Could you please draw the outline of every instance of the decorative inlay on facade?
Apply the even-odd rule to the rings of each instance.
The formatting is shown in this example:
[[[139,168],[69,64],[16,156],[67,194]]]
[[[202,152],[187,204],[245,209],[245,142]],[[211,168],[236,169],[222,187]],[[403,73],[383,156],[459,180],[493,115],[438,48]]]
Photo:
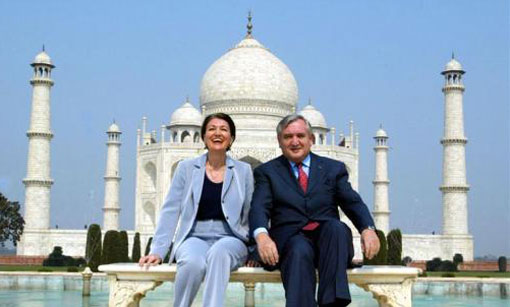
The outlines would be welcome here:
[[[50,132],[36,131],[27,131],[26,136],[27,134],[27,137],[39,136],[44,137],[50,139],[52,139],[54,135]]]
[[[54,81],[50,79],[32,79],[31,81],[30,79],[30,84],[33,85],[40,84],[44,84],[52,86],[54,85]]]
[[[455,186],[449,185],[447,186],[440,186],[440,191],[445,192],[468,192],[470,188],[469,185],[457,185]]]
[[[453,91],[458,91],[463,92],[465,91],[465,87],[462,85],[448,85],[442,88],[443,94],[444,92]]]
[[[50,180],[46,179],[41,180],[37,179],[23,179],[23,183],[26,185],[35,186],[42,186],[47,187],[51,186],[54,182],[53,180],[49,179]]]
[[[465,138],[457,138],[453,139],[443,139],[439,142],[444,145],[447,144],[465,144],[467,143],[467,139]]]

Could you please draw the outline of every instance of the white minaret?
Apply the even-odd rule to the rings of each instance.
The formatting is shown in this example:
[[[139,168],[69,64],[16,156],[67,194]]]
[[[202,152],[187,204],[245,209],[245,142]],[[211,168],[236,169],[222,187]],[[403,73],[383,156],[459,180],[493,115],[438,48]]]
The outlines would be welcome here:
[[[119,200],[119,189],[121,177],[119,175],[119,150],[121,145],[120,138],[121,132],[117,124],[114,122],[109,128],[107,132],[108,137],[107,148],[106,169],[104,178],[105,182],[104,205],[103,209],[104,217],[103,230],[119,230],[119,213],[120,209]]]
[[[440,187],[442,194],[443,218],[443,235],[468,235],[467,193],[469,189],[466,179],[465,147],[467,140],[464,134],[463,111],[463,98],[464,86],[462,80],[462,76],[464,72],[460,63],[454,59],[452,54],[452,59],[446,65],[445,69],[442,73],[445,78],[445,84],[442,90],[444,94],[445,109],[444,118],[444,136],[440,143],[443,145],[443,164],[442,171],[443,181]]]
[[[374,206],[373,215],[375,220],[376,228],[380,229],[386,234],[388,234],[389,228],[389,217],[390,213],[389,208],[389,185],[387,161],[388,157],[388,150],[389,148],[387,144],[388,136],[382,127],[376,132],[376,136],[374,138],[376,143],[374,148],[375,154],[375,177],[373,181],[374,189]]]
[[[32,231],[45,230],[49,229],[50,221],[50,191],[53,181],[50,176],[50,142],[53,136],[51,129],[50,120],[51,116],[50,109],[50,91],[54,83],[51,77],[51,72],[54,67],[50,58],[44,50],[37,55],[31,65],[34,71],[34,75],[30,82],[33,87],[30,127],[27,132],[27,136],[29,140],[28,149],[27,174],[23,182],[25,186],[25,234]]]

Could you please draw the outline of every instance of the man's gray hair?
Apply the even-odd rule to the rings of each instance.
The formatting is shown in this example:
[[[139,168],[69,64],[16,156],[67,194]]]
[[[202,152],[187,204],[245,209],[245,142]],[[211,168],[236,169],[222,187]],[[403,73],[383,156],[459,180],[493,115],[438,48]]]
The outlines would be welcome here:
[[[306,123],[307,129],[309,134],[313,135],[311,125],[309,121],[301,115],[297,114],[292,114],[285,116],[278,124],[276,130],[279,139],[281,135],[283,130],[289,125],[294,122],[298,120],[302,120]]]

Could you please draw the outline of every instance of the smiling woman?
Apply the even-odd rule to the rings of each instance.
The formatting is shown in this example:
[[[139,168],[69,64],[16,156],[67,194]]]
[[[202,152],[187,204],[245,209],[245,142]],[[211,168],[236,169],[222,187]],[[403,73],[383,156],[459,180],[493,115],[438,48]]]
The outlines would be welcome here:
[[[231,271],[243,265],[247,259],[248,225],[248,215],[253,189],[252,173],[249,164],[231,159],[226,154],[235,139],[236,131],[234,123],[228,114],[214,113],[205,118],[201,127],[201,136],[208,152],[200,157],[182,161],[178,165],[169,191],[162,208],[149,255],[141,258],[139,264],[143,266],[160,264],[168,252],[170,252],[170,263],[175,259],[177,263],[177,272],[175,280],[175,289],[174,306],[191,306],[203,279],[205,281],[204,294],[208,299],[204,306],[222,306]]]

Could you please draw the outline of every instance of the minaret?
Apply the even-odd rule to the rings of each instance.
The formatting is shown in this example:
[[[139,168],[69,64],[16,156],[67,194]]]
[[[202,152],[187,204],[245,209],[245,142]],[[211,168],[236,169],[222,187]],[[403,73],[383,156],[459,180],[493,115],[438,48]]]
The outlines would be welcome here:
[[[117,124],[114,122],[109,128],[107,132],[108,137],[107,148],[106,169],[104,178],[105,182],[104,205],[103,209],[104,217],[103,230],[119,230],[119,213],[120,209],[119,200],[119,189],[121,177],[119,175],[119,150],[121,145],[120,138],[121,132]]]
[[[50,90],[54,83],[51,77],[51,72],[54,67],[50,58],[44,50],[38,54],[31,65],[34,71],[33,78],[29,81],[33,88],[30,127],[27,132],[27,136],[29,140],[28,147],[27,174],[23,181],[25,188],[25,233],[35,230],[45,230],[49,229],[50,221],[50,191],[53,181],[50,176],[50,142],[53,136],[50,123],[51,114],[50,109]]]
[[[442,194],[443,218],[443,235],[468,235],[467,193],[469,189],[466,179],[465,147],[467,140],[464,134],[463,111],[463,98],[464,86],[462,80],[462,76],[464,72],[460,63],[456,60],[452,53],[452,58],[446,65],[445,69],[442,73],[445,78],[445,84],[442,90],[444,94],[445,109],[444,118],[444,136],[440,143],[443,145],[443,164],[442,171],[443,181],[440,187]]]
[[[387,162],[389,148],[387,144],[388,136],[381,126],[374,138],[376,144],[374,148],[375,154],[375,177],[373,181],[374,189],[374,206],[373,215],[375,220],[376,228],[380,229],[386,234],[388,234],[389,228],[389,217],[390,213],[389,208],[389,195],[388,191],[389,185]]]

